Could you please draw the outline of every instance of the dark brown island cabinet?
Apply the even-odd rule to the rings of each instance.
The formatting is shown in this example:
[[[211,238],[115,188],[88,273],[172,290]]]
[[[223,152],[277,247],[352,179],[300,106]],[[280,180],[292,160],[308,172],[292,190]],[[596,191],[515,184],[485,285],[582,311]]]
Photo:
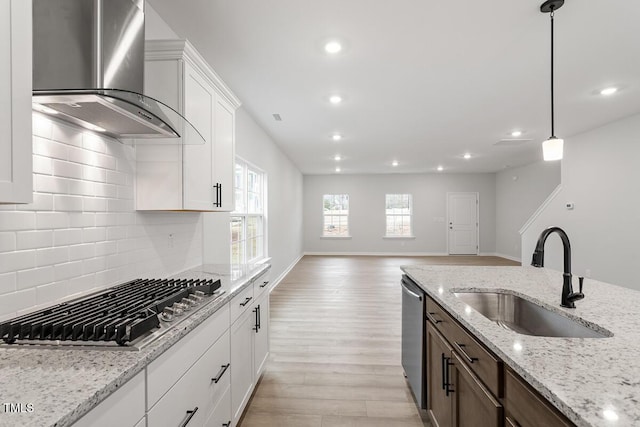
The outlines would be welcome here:
[[[427,355],[426,359],[427,409],[429,417],[434,427],[567,427],[575,425],[571,422],[481,343],[468,331],[431,298],[427,297],[426,346]]]

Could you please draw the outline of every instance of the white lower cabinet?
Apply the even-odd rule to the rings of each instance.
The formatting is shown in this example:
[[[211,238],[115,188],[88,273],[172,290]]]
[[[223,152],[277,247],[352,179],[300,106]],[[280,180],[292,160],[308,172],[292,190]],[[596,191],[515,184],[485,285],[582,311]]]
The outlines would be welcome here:
[[[269,353],[269,297],[268,293],[264,293],[253,310],[257,309],[257,318],[258,330],[254,332],[254,376],[256,383],[264,370],[268,359]]]
[[[140,421],[144,421],[145,411],[145,376],[144,372],[140,372],[120,388],[82,418],[72,425],[75,427],[111,427],[115,426],[130,427],[137,427]]]
[[[228,368],[226,371],[220,370],[220,366],[226,366],[229,362],[229,333],[227,330],[205,353],[159,401],[148,413],[148,422],[150,426],[203,426],[211,414],[217,402],[213,400],[215,395],[222,396],[229,385],[229,379]]]
[[[255,319],[253,311],[247,310],[235,321],[231,328],[231,359],[233,362],[231,376],[232,405],[233,425],[237,424],[250,397],[254,387],[253,358],[253,347]]]
[[[207,421],[204,427],[232,427],[231,406],[231,390],[229,386],[215,408],[213,412]]]

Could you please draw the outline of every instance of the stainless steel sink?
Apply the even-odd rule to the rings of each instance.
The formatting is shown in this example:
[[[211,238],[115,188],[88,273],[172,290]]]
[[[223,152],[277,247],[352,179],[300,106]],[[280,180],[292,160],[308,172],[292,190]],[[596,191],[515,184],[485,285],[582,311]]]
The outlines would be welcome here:
[[[569,318],[534,303],[524,298],[510,293],[499,292],[458,291],[453,294],[488,319],[507,329],[520,334],[549,337],[603,338],[614,335],[605,330],[597,331],[585,326]]]

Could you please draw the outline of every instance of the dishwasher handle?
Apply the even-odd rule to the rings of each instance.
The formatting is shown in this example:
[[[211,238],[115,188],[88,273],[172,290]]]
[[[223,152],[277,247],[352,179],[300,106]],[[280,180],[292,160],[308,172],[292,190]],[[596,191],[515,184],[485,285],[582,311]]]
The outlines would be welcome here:
[[[420,301],[422,301],[422,296],[414,292],[407,287],[404,282],[401,282],[401,284],[403,291],[412,296],[416,298]]]

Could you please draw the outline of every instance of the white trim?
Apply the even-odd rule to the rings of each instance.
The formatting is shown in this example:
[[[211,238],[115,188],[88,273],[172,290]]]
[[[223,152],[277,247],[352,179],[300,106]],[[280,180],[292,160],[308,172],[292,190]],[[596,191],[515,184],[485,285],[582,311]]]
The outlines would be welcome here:
[[[240,107],[241,102],[221,78],[206,61],[203,56],[199,53],[189,41],[185,39],[180,39],[176,40],[147,40],[145,43],[145,60],[149,61],[160,60],[186,60],[196,67],[204,76],[217,90],[220,95],[236,109]]]
[[[399,236],[391,235],[386,235],[381,237],[384,239],[395,240],[409,240],[416,239],[416,236],[410,235],[412,236],[405,236],[397,235]]]
[[[401,257],[406,256],[447,256],[447,253],[440,253],[434,252],[432,253],[426,252],[363,252],[304,252],[304,255],[315,256],[397,256]]]
[[[304,254],[298,256],[277,278],[272,280],[272,285],[270,288],[269,293],[271,293],[289,273],[297,264],[302,258],[303,258]]]
[[[509,255],[498,253],[480,253],[479,256],[493,256],[507,259],[512,261],[522,263],[521,258],[516,257]]]
[[[544,201],[533,214],[532,214],[519,231],[520,235],[523,235],[527,230],[533,223],[542,213],[548,206],[557,196],[561,192],[562,186],[560,183],[553,191]]]
[[[347,240],[352,239],[352,236],[320,236],[320,239],[335,240]]]

